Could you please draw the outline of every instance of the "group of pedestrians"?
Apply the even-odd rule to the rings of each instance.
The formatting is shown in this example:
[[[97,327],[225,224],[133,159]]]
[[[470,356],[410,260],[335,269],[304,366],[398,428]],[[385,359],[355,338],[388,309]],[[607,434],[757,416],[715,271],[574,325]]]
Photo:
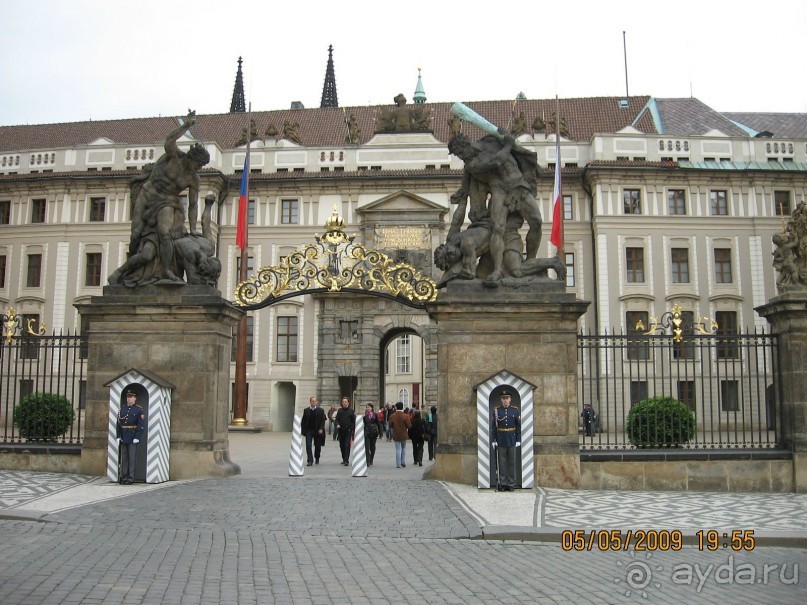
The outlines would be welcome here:
[[[405,410],[402,401],[395,404],[389,403],[377,412],[373,404],[366,404],[361,420],[361,427],[364,432],[365,453],[368,466],[373,466],[377,441],[382,435],[395,443],[396,468],[406,467],[406,442],[412,440],[413,464],[423,466],[424,444],[428,444],[428,459],[433,460],[436,454],[437,424],[437,407],[432,405],[428,414],[423,415],[417,407]],[[333,440],[338,440],[342,465],[349,466],[350,450],[357,426],[357,418],[348,396],[342,396],[340,406],[332,405],[327,413],[319,407],[318,397],[312,396],[309,400],[309,405],[302,414],[301,430],[306,442],[307,465],[311,466],[320,462],[321,448],[325,445],[326,431],[333,436]]]

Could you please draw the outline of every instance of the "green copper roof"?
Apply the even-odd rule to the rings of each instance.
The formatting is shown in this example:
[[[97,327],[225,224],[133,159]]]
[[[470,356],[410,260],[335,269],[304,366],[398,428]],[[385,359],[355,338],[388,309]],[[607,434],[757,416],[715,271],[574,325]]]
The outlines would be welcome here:
[[[710,161],[701,162],[683,161],[678,162],[679,167],[700,170],[720,170],[743,171],[745,170],[776,171],[807,172],[807,163],[799,162],[782,162],[776,161],[754,162]]]
[[[420,72],[420,68],[418,68],[418,78],[416,88],[414,93],[413,98],[414,103],[419,104],[425,103],[427,98],[423,86]]]

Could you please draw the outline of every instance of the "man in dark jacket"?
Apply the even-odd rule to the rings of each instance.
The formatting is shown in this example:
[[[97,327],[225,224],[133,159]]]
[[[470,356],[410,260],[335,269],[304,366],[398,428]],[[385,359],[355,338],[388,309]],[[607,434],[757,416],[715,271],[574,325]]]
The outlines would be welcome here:
[[[134,483],[137,446],[145,429],[145,418],[143,408],[137,405],[136,392],[129,390],[126,394],[126,405],[122,406],[118,414],[116,425],[116,433],[120,446],[120,475],[119,480],[121,484],[130,485]]]
[[[354,410],[350,406],[350,400],[347,396],[343,396],[341,400],[341,406],[335,415],[336,419],[336,425],[342,458],[342,465],[349,466],[351,439],[355,427],[356,419]]]
[[[509,390],[503,390],[500,395],[501,405],[494,410],[494,418],[492,436],[492,444],[497,453],[499,480],[499,491],[513,491],[515,486],[515,467],[517,459],[516,453],[521,444],[521,438],[520,434],[521,428],[520,411],[510,405],[512,396]]]
[[[325,441],[325,426],[326,416],[324,411],[318,405],[318,397],[312,396],[309,401],[310,405],[304,410],[301,422],[301,432],[306,438],[307,465],[310,466],[315,462],[319,464],[321,448]],[[314,450],[312,454],[312,441],[314,445]]]

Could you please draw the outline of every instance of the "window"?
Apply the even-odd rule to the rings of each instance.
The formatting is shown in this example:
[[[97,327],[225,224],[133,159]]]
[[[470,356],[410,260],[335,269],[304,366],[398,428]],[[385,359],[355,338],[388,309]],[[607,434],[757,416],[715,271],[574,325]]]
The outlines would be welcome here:
[[[409,407],[409,401],[410,401],[408,388],[401,388],[398,393],[398,401],[403,403],[404,407]]]
[[[647,381],[631,381],[630,386],[630,401],[631,405],[648,398],[648,385]]]
[[[27,264],[26,287],[36,288],[40,287],[42,262],[42,254],[29,254],[27,258]]]
[[[710,193],[710,202],[711,214],[724,216],[728,215],[727,190],[712,190]]]
[[[685,190],[681,189],[671,189],[667,191],[668,209],[668,215],[686,215],[686,203]]]
[[[775,215],[787,216],[791,214],[790,191],[774,191],[774,205]]]
[[[250,315],[246,315],[246,362],[253,362],[254,336],[254,317]],[[236,323],[232,329],[232,342],[231,361],[236,362],[237,348],[238,323]]]
[[[694,412],[696,408],[696,396],[695,381],[689,380],[685,381],[677,381],[677,399],[686,405]]]
[[[717,359],[737,359],[739,356],[739,345],[737,335],[737,316],[735,311],[717,311],[715,317],[719,327],[715,331],[718,336],[723,336],[727,338],[718,338],[716,342]]]
[[[575,258],[574,253],[565,253],[565,262],[567,271],[566,280],[566,287],[575,287]]]
[[[252,199],[248,200],[247,217],[247,222],[250,226],[255,224],[256,210],[256,201]]]
[[[31,223],[44,223],[46,214],[46,200],[42,199],[36,199],[32,201],[32,210]]]
[[[694,359],[695,355],[695,343],[692,337],[694,334],[694,312],[690,311],[681,311],[681,319],[682,323],[680,327],[683,339],[680,343],[673,340],[673,359]]]
[[[296,362],[298,357],[297,349],[298,331],[298,318],[295,316],[281,316],[277,318],[277,362]]]
[[[358,321],[348,320],[350,321],[340,321],[340,340],[349,342],[359,339]]]
[[[643,248],[633,247],[628,247],[626,250],[626,281],[632,283],[642,283],[645,281],[644,274],[644,269]]]
[[[281,209],[282,213],[281,218],[281,224],[298,224],[299,220],[298,211],[298,200],[285,199],[281,201]]]
[[[714,251],[714,257],[715,279],[716,283],[732,283],[731,250],[726,248],[716,248]]]
[[[254,257],[250,255],[247,257],[247,261],[246,265],[247,275],[252,275],[254,271]],[[237,255],[236,260],[236,271],[235,273],[236,279],[240,279],[241,257]]]
[[[412,371],[411,359],[412,353],[411,335],[406,334],[399,337],[396,341],[396,372],[399,374],[410,374]]]
[[[7,255],[0,255],[0,288],[6,288],[6,275]]]
[[[689,283],[690,280],[689,275],[688,249],[684,248],[672,248],[671,253],[672,283]]]
[[[31,379],[20,379],[19,382],[19,394],[20,402],[26,397],[34,392],[34,381]]]
[[[574,220],[573,212],[572,195],[563,195],[563,200],[564,220]]]
[[[85,278],[85,286],[101,286],[102,257],[102,253],[86,253]]]
[[[649,316],[648,312],[642,311],[626,311],[627,336],[626,358],[630,360],[644,360],[649,359],[649,342],[643,333],[647,328],[649,320]]]
[[[623,194],[624,214],[641,214],[641,199],[640,190],[636,189],[624,189]]]
[[[6,225],[10,224],[10,219],[11,201],[0,201],[0,225]]]
[[[103,222],[105,219],[105,198],[90,198],[90,216],[89,220],[92,222]]]
[[[739,411],[739,386],[737,380],[720,380],[720,399],[721,411],[728,412],[735,412]]]

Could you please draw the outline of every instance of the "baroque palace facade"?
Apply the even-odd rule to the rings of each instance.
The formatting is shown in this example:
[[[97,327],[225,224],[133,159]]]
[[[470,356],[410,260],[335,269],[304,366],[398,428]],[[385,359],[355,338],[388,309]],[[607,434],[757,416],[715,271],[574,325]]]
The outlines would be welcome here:
[[[719,114],[695,98],[664,99],[642,96],[563,99],[559,100],[568,292],[592,303],[580,324],[581,331],[628,333],[678,304],[689,318],[717,318],[720,330],[732,333],[766,326],[753,310],[776,294],[771,238],[807,192],[807,114]],[[251,113],[250,134],[249,274],[312,242],[335,210],[358,241],[409,263],[438,279],[431,251],[444,240],[451,217],[450,195],[461,185],[462,162],[448,153],[447,142],[460,125],[450,116],[450,103],[426,103],[419,81],[415,105],[301,108]],[[36,319],[52,331],[82,329],[75,304],[101,294],[108,275],[126,260],[130,229],[129,179],[161,155],[165,135],[179,123],[173,117],[0,127],[0,306]],[[394,400],[434,404],[436,396],[436,343],[428,315],[386,299],[355,295],[323,294],[289,299],[248,315],[248,423],[268,429],[290,430],[293,416],[315,392],[326,407],[348,392],[358,404]],[[180,149],[202,142],[212,159],[202,173],[201,197],[212,191],[219,200],[212,217],[223,269],[218,288],[231,301],[238,279],[239,252],[235,245],[236,208],[245,156],[247,115],[236,109],[227,114],[199,115],[195,126],[179,141]],[[545,223],[540,256],[555,255],[548,241],[555,158],[555,99],[465,102],[492,123],[510,129],[522,145],[536,152],[541,170],[538,197]],[[465,123],[462,132],[474,141],[484,133]]]

